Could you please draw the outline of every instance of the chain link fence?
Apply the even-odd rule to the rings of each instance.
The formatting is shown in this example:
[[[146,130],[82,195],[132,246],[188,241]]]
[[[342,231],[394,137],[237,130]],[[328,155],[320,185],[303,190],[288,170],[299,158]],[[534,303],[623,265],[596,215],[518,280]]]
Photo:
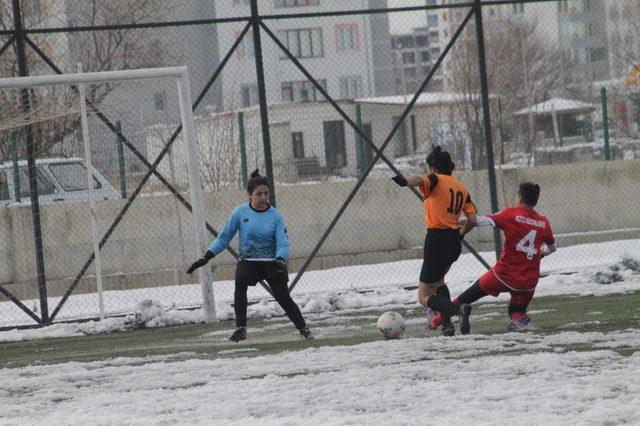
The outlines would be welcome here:
[[[292,246],[290,268],[296,293],[367,291],[384,286],[415,287],[421,262],[424,233],[423,207],[415,193],[395,186],[389,178],[399,171],[406,175],[425,174],[425,158],[433,143],[447,147],[481,214],[491,212],[491,181],[486,165],[495,164],[495,195],[500,209],[513,203],[519,181],[532,180],[543,186],[538,210],[549,217],[562,247],[618,240],[619,255],[638,253],[639,229],[633,213],[640,202],[635,194],[640,136],[640,8],[634,0],[510,2],[482,6],[486,75],[479,65],[476,4],[452,1],[407,2],[376,0],[271,0],[259,3],[259,20],[252,21],[251,1],[86,1],[54,0],[5,2],[0,7],[0,69],[2,77],[76,72],[78,62],[85,72],[182,65],[189,68],[209,236],[212,240],[235,205],[247,201],[244,185],[251,169],[273,170],[277,205],[287,219]],[[199,286],[184,271],[197,254],[193,233],[185,149],[174,82],[156,81],[88,86],[92,159],[106,199],[98,201],[98,237],[105,240],[101,252],[107,314],[127,314],[141,298],[155,298],[167,307],[194,308],[202,304]],[[98,313],[89,206],[83,198],[56,200],[64,190],[52,171],[53,164],[76,163],[66,183],[75,189],[85,156],[80,135],[77,93],[69,87],[54,92],[31,90],[27,108],[18,92],[1,91],[0,183],[7,182],[7,192],[0,191],[3,234],[0,256],[11,261],[0,272],[0,327],[43,323],[42,285],[55,321],[96,317]],[[482,262],[467,250],[480,250],[485,263],[494,261],[494,233],[483,228],[469,235],[464,255],[449,274],[450,280],[471,282],[486,269]],[[229,252],[214,258],[214,292],[219,306],[232,302],[235,256]],[[38,181],[39,213],[30,205],[29,180]],[[490,115],[493,157],[487,152],[484,108]],[[42,250],[39,255],[34,215],[40,214]],[[31,176],[25,163],[30,154],[36,161],[36,175]],[[256,301],[268,294],[258,285],[249,295]],[[14,18],[19,11],[24,29],[14,28]],[[555,270],[576,268],[572,263],[554,266]],[[482,97],[482,79],[488,84],[488,96]],[[34,153],[28,154],[29,137],[33,138]],[[585,245],[585,263],[593,256]],[[266,131],[271,150],[265,151]],[[259,30],[260,50],[254,31]]]

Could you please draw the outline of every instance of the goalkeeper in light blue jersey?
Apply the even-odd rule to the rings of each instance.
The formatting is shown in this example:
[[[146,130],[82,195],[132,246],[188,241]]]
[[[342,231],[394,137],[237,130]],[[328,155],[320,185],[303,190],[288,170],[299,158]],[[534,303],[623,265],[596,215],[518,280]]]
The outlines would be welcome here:
[[[257,169],[251,175],[247,188],[250,199],[249,203],[239,205],[232,212],[219,235],[212,243],[202,258],[193,263],[187,271],[189,275],[196,269],[205,265],[214,257],[228,247],[235,234],[239,232],[239,261],[237,265],[235,279],[234,306],[237,328],[229,338],[233,343],[246,339],[247,286],[254,286],[261,280],[267,281],[276,300],[296,327],[303,338],[308,340],[313,338],[298,307],[289,294],[287,264],[290,245],[288,240],[286,223],[280,212],[269,204],[269,193],[271,182],[267,177],[260,176]]]

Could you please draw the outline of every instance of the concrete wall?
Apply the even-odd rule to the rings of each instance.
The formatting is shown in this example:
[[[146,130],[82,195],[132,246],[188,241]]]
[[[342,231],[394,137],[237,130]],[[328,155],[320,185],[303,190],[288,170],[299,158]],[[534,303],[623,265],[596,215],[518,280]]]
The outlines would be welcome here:
[[[640,209],[640,160],[497,170],[500,207],[513,203],[519,182],[529,180],[539,183],[542,189],[538,210],[549,217],[560,245],[624,238],[640,238],[639,231],[562,236],[569,233],[637,228],[640,222],[637,213]],[[192,217],[172,196],[142,197],[136,201],[101,252],[106,289],[120,289],[190,281],[183,271],[199,255],[194,248]],[[312,264],[315,269],[349,264],[371,263],[419,257],[425,231],[422,206],[414,195],[397,187],[388,179],[371,179],[364,184],[319,252],[321,258]],[[65,290],[92,252],[91,236],[88,207],[82,203],[41,205],[49,296],[58,295]],[[347,182],[286,186],[277,187],[278,204],[286,218],[292,243],[292,271],[296,270],[312,250],[355,184],[352,180]],[[30,207],[26,205],[11,205],[0,210],[0,255],[7,261],[0,263],[0,283],[15,291],[18,297],[34,296],[37,292]],[[248,201],[243,191],[221,191],[207,195],[205,207],[209,224],[220,230],[234,205]],[[458,175],[467,186],[480,212],[489,213],[489,199],[486,172],[465,172]],[[101,236],[120,210],[124,200],[99,201],[99,227]],[[233,277],[234,259],[226,252],[214,259],[216,280]],[[491,230],[475,230],[468,239],[477,249],[491,249]],[[78,291],[94,291],[95,281],[89,278],[80,283]],[[87,275],[93,275],[95,269],[92,265]]]

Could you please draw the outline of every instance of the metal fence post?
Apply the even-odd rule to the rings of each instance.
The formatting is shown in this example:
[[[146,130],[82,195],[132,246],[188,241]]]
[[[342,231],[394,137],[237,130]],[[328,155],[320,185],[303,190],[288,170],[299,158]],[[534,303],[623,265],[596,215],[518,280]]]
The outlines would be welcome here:
[[[29,182],[34,239],[37,278],[40,302],[41,320],[43,324],[49,323],[49,319],[43,244],[42,232],[36,175],[36,149],[31,124],[25,124],[26,138],[27,166]],[[28,75],[25,47],[25,34],[23,30],[21,13],[19,0],[13,0],[13,14],[14,26],[16,37],[16,51],[18,66],[19,76],[23,77]],[[29,91],[26,88],[20,89],[22,109],[23,113],[28,116],[30,109]]]
[[[355,132],[356,140],[356,144],[358,160],[358,164],[360,171],[360,177],[363,174],[366,167],[365,159],[364,146],[364,142],[362,136],[357,132]],[[362,121],[361,104],[357,103],[355,106],[355,122],[358,128],[362,129]]]
[[[120,121],[116,121],[115,126],[116,126],[117,148],[118,159],[119,169],[119,182],[120,186],[121,198],[125,199],[127,198],[126,181],[125,163],[124,156],[124,146],[122,138],[122,126]]]
[[[604,150],[605,160],[611,160],[609,133],[608,116],[607,99],[606,88],[602,86],[600,92],[601,97],[602,113],[602,121],[604,144]]]
[[[15,193],[15,202],[20,202],[21,198],[20,181],[20,176],[18,164],[18,155],[17,136],[17,132],[13,131],[10,136],[12,145],[11,146],[12,152],[13,174]]]
[[[505,164],[504,137],[503,124],[502,105],[501,98],[498,98],[497,104],[498,112],[498,119],[500,150],[500,164],[503,165]]]
[[[254,42],[255,61],[259,100],[263,144],[265,167],[266,175],[273,180],[274,176],[273,171],[270,137],[264,73],[262,50],[260,34],[260,18],[258,8],[257,0],[251,0],[251,6],[252,26]],[[275,180],[270,191],[270,203],[274,206],[276,205],[275,186]]]
[[[241,170],[242,176],[243,188],[246,188],[248,184],[248,168],[247,163],[246,142],[246,138],[244,124],[244,115],[241,110],[238,114],[239,142],[240,146],[241,162]]]
[[[494,213],[498,211],[498,205],[496,181],[494,162],[493,144],[492,139],[490,111],[490,104],[485,52],[484,36],[482,16],[482,7],[481,0],[475,0],[475,13],[476,33],[478,48],[478,58],[482,97],[483,122],[487,161],[488,176],[490,193],[491,209]],[[498,228],[494,228],[494,237],[496,257],[497,259],[502,249],[502,244],[500,232]]]

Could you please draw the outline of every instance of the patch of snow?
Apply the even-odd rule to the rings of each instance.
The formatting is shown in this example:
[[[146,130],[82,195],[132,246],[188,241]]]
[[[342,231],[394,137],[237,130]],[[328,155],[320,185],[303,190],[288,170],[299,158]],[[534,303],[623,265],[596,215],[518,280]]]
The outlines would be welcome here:
[[[567,332],[549,336],[531,334],[418,338],[374,342],[352,346],[327,346],[253,357],[222,357],[214,359],[198,359],[196,354],[115,359],[88,363],[73,362],[51,366],[32,366],[0,369],[0,405],[0,423],[17,424],[135,424],[204,423],[237,425],[260,424],[342,425],[347,424],[465,424],[484,425],[507,424],[634,424],[640,416],[640,351],[622,357],[611,348],[640,346],[640,329],[606,334]],[[435,390],[442,401],[459,401],[461,389],[466,389],[463,404],[424,404],[424,397]],[[581,342],[596,345],[601,349],[582,352],[566,351],[565,347]],[[531,351],[512,356],[519,348]]]

